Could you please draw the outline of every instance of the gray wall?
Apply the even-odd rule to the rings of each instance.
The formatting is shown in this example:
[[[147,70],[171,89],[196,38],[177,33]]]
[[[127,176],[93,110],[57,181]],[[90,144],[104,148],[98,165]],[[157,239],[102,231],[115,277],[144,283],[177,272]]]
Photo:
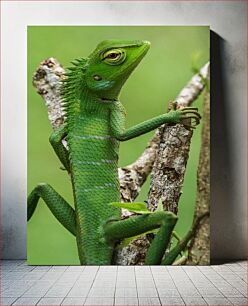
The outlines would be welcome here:
[[[26,258],[26,115],[26,25],[55,25],[114,24],[124,25],[128,24],[141,25],[210,25],[213,32],[212,37],[212,134],[211,187],[212,191],[211,204],[211,253],[213,259],[237,259],[246,257],[246,169],[245,158],[247,145],[246,140],[246,104],[247,100],[246,81],[246,1],[188,1],[143,2],[119,2],[68,2],[2,2],[2,69],[3,73],[2,82],[2,166],[1,170],[2,184],[1,227],[3,231],[3,257],[7,259]]]

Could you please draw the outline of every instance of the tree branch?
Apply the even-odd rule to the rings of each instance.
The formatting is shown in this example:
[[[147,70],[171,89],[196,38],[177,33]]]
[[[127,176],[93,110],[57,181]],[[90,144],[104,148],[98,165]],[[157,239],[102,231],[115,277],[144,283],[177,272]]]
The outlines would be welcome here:
[[[151,185],[148,198],[148,205],[151,210],[155,210],[159,200],[161,197],[164,209],[171,211],[176,214],[178,210],[178,204],[180,197],[189,154],[190,144],[193,132],[180,123],[175,125],[163,125],[158,130],[158,134],[160,141],[158,149],[157,157],[153,166],[151,177]],[[204,88],[209,69],[209,64],[207,63],[200,71],[200,73],[196,74],[179,94],[176,99],[177,105],[176,103],[177,110],[191,105],[193,101],[197,99],[197,98]]]
[[[196,206],[195,210],[194,219],[195,221],[201,215],[205,213],[208,217],[202,225],[202,226],[198,228],[190,244],[189,249],[189,254],[187,263],[191,265],[205,265],[209,264],[210,260],[210,226],[209,222],[210,206],[210,96],[209,92],[206,92],[204,97],[203,118],[202,141],[197,177],[197,189]]]
[[[65,114],[63,111],[61,103],[60,90],[61,82],[64,78],[64,74],[65,72],[63,68],[57,60],[51,57],[41,62],[38,68],[33,76],[33,85],[36,89],[38,93],[42,96],[46,104],[49,118],[51,124],[54,129],[58,128],[64,122],[64,118]]]

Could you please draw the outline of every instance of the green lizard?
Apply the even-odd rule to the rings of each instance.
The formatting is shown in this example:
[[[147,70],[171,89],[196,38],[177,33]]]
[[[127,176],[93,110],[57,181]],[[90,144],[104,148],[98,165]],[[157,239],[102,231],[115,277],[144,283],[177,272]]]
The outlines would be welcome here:
[[[48,184],[40,184],[35,187],[28,197],[28,220],[32,217],[40,197],[42,198],[53,214],[62,225],[76,237],[80,263],[86,265],[107,265],[112,263],[115,244],[122,239],[141,234],[154,229],[159,229],[148,251],[145,264],[160,264],[171,237],[170,236],[178,218],[171,212],[159,211],[149,214],[135,216],[122,220],[120,208],[108,203],[120,202],[120,196],[118,174],[118,160],[119,142],[131,139],[155,129],[165,123],[184,123],[187,118],[194,119],[197,126],[200,118],[196,108],[186,108],[169,112],[146,121],[128,129],[125,129],[125,110],[119,99],[120,90],[125,82],[147,52],[150,46],[148,41],[134,41],[108,40],[100,43],[89,57],[80,59],[73,62],[74,66],[70,68],[62,85],[62,94],[66,118],[65,124],[51,134],[50,142],[64,167],[71,175],[75,210]],[[61,142],[65,137],[68,143],[68,151]]]

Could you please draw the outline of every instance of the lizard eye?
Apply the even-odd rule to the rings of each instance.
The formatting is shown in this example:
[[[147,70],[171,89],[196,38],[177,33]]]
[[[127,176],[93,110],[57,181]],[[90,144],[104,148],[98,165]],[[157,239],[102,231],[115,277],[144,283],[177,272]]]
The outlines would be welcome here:
[[[111,49],[104,53],[102,57],[102,60],[111,65],[117,65],[123,63],[126,57],[125,51],[121,49]]]
[[[106,58],[111,59],[115,59],[119,57],[119,54],[114,52],[109,53],[106,57]]]

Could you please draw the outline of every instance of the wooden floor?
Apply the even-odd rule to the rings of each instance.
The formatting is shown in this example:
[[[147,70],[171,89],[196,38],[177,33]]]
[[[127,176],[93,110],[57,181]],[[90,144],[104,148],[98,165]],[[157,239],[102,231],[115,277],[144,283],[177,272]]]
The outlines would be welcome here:
[[[117,267],[79,266],[29,266],[23,261],[1,261],[1,305],[117,305],[198,305],[247,305],[247,262],[237,262],[223,265],[199,266],[164,267],[156,266]]]

